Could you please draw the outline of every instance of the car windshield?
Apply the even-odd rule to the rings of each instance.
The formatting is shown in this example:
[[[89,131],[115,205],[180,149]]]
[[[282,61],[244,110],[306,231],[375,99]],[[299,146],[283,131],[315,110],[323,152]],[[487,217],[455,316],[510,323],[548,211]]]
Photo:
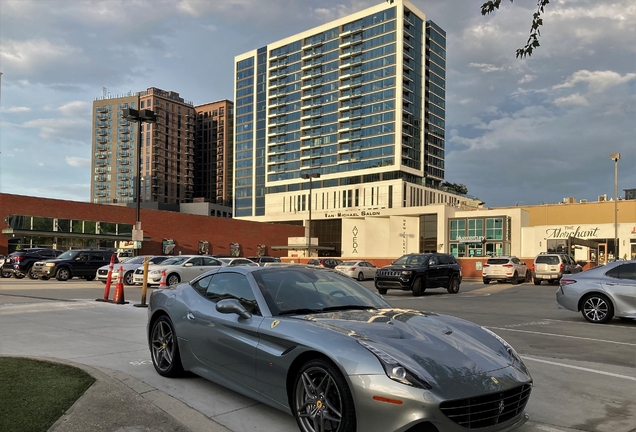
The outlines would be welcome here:
[[[234,260],[230,258],[218,258],[218,260],[223,262],[227,264],[231,263]]]
[[[397,259],[393,264],[398,265],[420,265],[424,263],[426,259],[426,256],[422,255],[406,255]]]
[[[143,264],[144,260],[144,257],[142,256],[138,256],[136,257],[128,257],[121,261],[121,263],[132,264]]]
[[[171,258],[164,261],[163,261],[162,265],[178,265],[182,264],[188,260],[190,258],[186,257],[174,257],[176,258]]]
[[[68,251],[63,253],[56,258],[60,259],[74,259],[75,257],[79,252],[74,250],[70,250]]]
[[[389,304],[363,286],[345,276],[333,271],[301,267],[265,267],[264,270],[258,271],[252,273],[273,315],[320,313],[326,311],[364,309],[390,308]]]

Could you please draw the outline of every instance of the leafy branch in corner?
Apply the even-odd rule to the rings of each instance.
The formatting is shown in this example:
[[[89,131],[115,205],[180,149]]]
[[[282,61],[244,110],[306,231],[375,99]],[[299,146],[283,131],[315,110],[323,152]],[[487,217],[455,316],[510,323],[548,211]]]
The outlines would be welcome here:
[[[537,0],[537,11],[533,14],[533,18],[529,37],[525,47],[516,50],[516,58],[523,58],[527,56],[530,57],[532,54],[534,49],[540,46],[538,39],[540,35],[540,28],[543,24],[542,16],[545,7],[549,2],[551,0]],[[502,0],[490,0],[481,5],[481,14],[484,16],[493,12],[499,8]],[[510,0],[511,4],[514,0]]]

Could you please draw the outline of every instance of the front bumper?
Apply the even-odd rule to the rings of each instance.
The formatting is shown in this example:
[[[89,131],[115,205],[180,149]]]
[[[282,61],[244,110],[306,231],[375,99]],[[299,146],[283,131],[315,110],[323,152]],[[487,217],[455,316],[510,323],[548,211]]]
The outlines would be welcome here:
[[[55,266],[39,266],[35,264],[34,265],[32,269],[32,273],[37,277],[50,277],[48,278],[54,277],[57,267]]]
[[[374,283],[376,288],[389,289],[398,289],[407,291],[411,290],[411,280],[409,279],[394,278],[384,277],[380,277],[376,276],[374,279]]]
[[[443,400],[430,391],[400,384],[390,379],[385,375],[356,375],[347,377],[355,403],[357,423],[357,430],[365,431],[370,430],[404,432],[417,425],[428,423],[436,427],[438,431],[451,432],[465,432],[469,429],[457,423],[445,415],[440,406]],[[522,408],[520,413],[509,420],[495,425],[479,428],[479,432],[499,432],[510,431],[524,424],[528,419],[528,415],[524,413]],[[400,404],[378,401],[373,397],[381,397],[401,402]]]

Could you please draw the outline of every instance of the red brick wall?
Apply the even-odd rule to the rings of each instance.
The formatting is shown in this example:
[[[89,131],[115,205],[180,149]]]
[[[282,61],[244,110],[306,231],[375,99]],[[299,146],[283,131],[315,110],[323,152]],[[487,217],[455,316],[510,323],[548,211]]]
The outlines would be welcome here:
[[[263,223],[155,210],[142,209],[140,216],[145,238],[150,236],[152,240],[143,242],[142,254],[161,254],[162,239],[169,238],[176,240],[175,254],[198,254],[198,241],[209,241],[211,254],[230,254],[230,243],[235,242],[241,244],[241,256],[253,256],[257,254],[257,244],[266,244],[268,255],[277,256],[287,255],[286,250],[272,251],[271,246],[287,245],[287,237],[301,237],[305,234],[303,226]],[[2,229],[8,228],[8,224],[3,221],[10,214],[122,223],[135,224],[137,209],[124,207],[6,194],[0,194],[0,220]],[[6,255],[8,251],[8,234],[0,234],[0,255]]]

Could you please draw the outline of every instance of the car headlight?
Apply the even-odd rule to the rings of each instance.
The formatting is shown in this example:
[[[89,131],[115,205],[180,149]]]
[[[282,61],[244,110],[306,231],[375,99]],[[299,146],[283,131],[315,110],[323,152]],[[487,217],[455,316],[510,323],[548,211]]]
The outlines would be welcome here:
[[[162,272],[159,270],[153,270],[148,273],[150,274],[159,274]]]
[[[45,263],[45,266],[48,267],[53,267],[57,264],[53,263]]]
[[[480,327],[485,331],[491,335],[501,343],[512,359],[525,368],[525,365],[521,358],[511,345],[506,342],[505,340],[495,333],[484,327]]]
[[[384,369],[387,376],[391,379],[400,383],[418,388],[430,390],[433,387],[423,379],[417,376],[399,363],[394,357],[382,350],[363,340],[358,340],[359,343],[377,357]]]

